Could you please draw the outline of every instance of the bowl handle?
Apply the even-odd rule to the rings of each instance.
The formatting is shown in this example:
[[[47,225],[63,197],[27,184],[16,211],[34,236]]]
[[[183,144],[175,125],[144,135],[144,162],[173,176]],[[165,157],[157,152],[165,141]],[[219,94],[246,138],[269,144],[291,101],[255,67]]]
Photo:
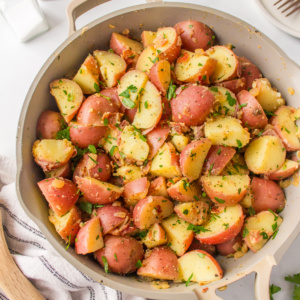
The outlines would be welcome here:
[[[76,30],[76,27],[75,22],[77,18],[86,12],[93,8],[106,2],[111,1],[109,0],[72,0],[69,4],[67,8],[67,15],[69,26],[69,36],[73,34]],[[145,2],[149,3],[154,2],[163,2],[163,0],[145,0]]]
[[[255,300],[263,300],[270,299],[269,290],[269,284],[272,267],[277,264],[273,255],[267,255],[255,265],[251,268],[247,270],[247,273],[245,273],[241,276],[236,276],[228,279],[227,284],[232,283],[241,278],[253,272],[256,272],[255,283]],[[224,286],[224,282],[220,283],[217,282],[207,288],[203,287],[198,287],[193,290],[198,300],[222,300],[222,298],[216,295],[216,290],[219,289],[221,290]]]
[[[67,8],[67,15],[69,26],[69,36],[73,34],[76,30],[76,27],[75,22],[77,18],[86,12],[93,8],[106,2],[111,1],[109,0],[72,0],[69,4]]]

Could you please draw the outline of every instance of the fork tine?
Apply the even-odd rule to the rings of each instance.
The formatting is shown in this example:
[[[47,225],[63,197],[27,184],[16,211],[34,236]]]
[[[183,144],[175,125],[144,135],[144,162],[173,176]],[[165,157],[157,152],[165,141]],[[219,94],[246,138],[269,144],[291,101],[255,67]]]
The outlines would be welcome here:
[[[288,0],[286,1],[280,6],[277,8],[279,9],[291,2],[294,0]]]
[[[288,14],[285,16],[287,17],[294,13],[295,12],[300,9],[300,6],[297,7],[292,11]]]
[[[278,0],[275,4],[274,2],[274,6],[281,2],[283,0]]]
[[[284,10],[281,12],[283,13],[296,5],[300,3],[300,0],[299,0],[295,2],[294,2]]]

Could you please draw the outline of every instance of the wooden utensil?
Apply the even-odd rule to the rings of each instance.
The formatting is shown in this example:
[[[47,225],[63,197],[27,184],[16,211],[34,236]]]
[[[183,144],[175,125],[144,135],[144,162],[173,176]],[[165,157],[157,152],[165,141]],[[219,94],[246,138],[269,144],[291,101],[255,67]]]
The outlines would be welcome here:
[[[0,210],[0,286],[6,295],[10,300],[41,300],[45,299],[36,289],[23,274],[17,266],[14,261],[8,249],[5,238],[3,230],[1,212]]]

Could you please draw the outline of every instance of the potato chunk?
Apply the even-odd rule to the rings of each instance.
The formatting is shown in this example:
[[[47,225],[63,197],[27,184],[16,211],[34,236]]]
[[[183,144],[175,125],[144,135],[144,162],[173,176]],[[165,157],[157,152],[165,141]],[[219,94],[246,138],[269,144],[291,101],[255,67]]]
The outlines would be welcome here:
[[[59,80],[55,80],[50,83],[50,92],[55,99],[58,107],[66,122],[68,123],[72,120],[79,109],[83,101],[83,93],[79,85],[74,81],[67,79],[61,79]]]
[[[256,174],[265,174],[272,173],[279,169],[284,164],[286,157],[286,150],[280,138],[276,136],[266,135],[268,136],[262,136],[252,141],[247,149],[245,153],[245,160],[247,165],[250,170]]]
[[[224,117],[218,118],[210,122],[206,122],[204,130],[205,132],[205,137],[211,140],[213,145],[222,145],[234,147],[243,147],[248,144],[250,139],[250,135],[248,131],[244,129],[238,120],[234,118],[227,116],[229,117]]]

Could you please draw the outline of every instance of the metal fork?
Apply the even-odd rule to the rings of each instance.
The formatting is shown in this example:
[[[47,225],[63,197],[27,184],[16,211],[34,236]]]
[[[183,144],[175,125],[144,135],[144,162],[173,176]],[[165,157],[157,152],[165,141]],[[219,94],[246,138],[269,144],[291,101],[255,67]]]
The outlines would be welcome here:
[[[289,6],[284,9],[281,13],[285,13],[287,11],[291,9],[293,9],[293,10],[289,12],[286,16],[287,17],[299,10],[300,10],[300,0],[287,0],[278,7],[277,8],[278,10],[289,4],[290,4]],[[275,6],[284,0],[279,0],[273,5]]]

